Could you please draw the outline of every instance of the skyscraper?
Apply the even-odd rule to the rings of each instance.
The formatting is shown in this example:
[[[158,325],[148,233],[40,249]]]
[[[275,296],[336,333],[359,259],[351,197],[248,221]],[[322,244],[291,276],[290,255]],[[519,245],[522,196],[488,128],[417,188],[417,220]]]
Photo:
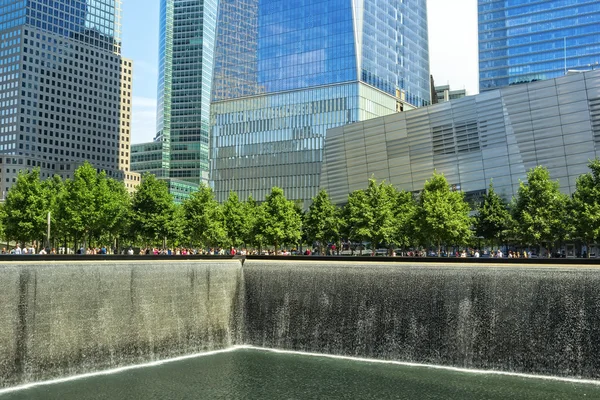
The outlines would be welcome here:
[[[120,22],[120,0],[27,0],[7,0],[0,3],[0,158],[2,189],[4,194],[15,181],[19,171],[39,166],[43,179],[56,173],[69,178],[77,166],[86,161],[115,178],[136,180],[129,170],[129,142],[131,95],[131,61],[121,59]]]
[[[217,4],[217,0],[161,0],[160,7],[158,96],[157,117],[157,132],[153,143],[135,144],[133,158],[135,171],[153,173],[159,178],[167,181],[172,191],[187,193],[186,186],[196,187],[203,182],[208,183],[208,178],[210,89],[211,85]]]
[[[596,0],[544,0],[538,1],[522,0],[502,1],[478,0],[479,26],[479,80],[480,92],[503,86],[553,78],[565,75],[568,70],[588,70],[600,67],[600,3]]]
[[[329,128],[392,113],[398,110],[428,104],[430,97],[426,0],[221,0],[219,4],[211,112],[211,175],[218,200],[225,201],[231,189],[243,197],[250,195],[262,201],[273,186],[283,187],[288,198],[308,200],[318,191],[325,131]],[[360,142],[357,147],[378,144]]]

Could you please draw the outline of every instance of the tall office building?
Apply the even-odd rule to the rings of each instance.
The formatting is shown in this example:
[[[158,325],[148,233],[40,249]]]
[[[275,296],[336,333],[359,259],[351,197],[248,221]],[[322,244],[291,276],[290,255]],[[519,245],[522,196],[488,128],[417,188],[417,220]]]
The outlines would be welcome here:
[[[5,194],[15,181],[19,171],[39,166],[43,179],[56,173],[70,178],[75,168],[86,161],[115,178],[123,179],[130,170],[125,154],[129,145],[129,119],[131,92],[131,62],[121,58],[120,21],[120,0],[43,0],[8,0],[0,2],[0,158],[2,190]],[[135,174],[130,174],[131,181],[136,181]]]
[[[242,198],[252,195],[257,200],[263,200],[273,186],[283,187],[288,198],[308,200],[318,192],[325,131],[330,128],[428,104],[430,96],[426,0],[221,0],[219,4],[211,112],[211,175],[218,200],[225,201],[230,190],[237,192]],[[368,146],[375,143],[356,142],[355,146]]]
[[[505,1],[478,0],[479,26],[479,80],[480,92],[508,85],[555,78],[565,75],[568,70],[588,70],[600,67],[600,2],[596,0],[519,0]]]
[[[133,169],[139,172],[149,172],[168,182],[171,193],[178,197],[185,197],[202,182],[208,183],[209,129],[210,94],[211,86],[217,5],[217,0],[161,0],[160,7],[158,96],[157,115],[157,132],[153,143],[134,144],[132,157]]]

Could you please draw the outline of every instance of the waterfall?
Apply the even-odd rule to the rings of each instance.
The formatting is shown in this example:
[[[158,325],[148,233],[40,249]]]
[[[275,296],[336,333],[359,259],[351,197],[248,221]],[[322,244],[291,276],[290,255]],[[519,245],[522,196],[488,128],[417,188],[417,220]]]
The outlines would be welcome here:
[[[526,266],[475,266],[362,262],[310,261],[284,261],[247,260],[244,266],[244,276],[246,288],[245,315],[245,342],[250,345],[271,348],[482,369],[561,376],[600,378],[600,276],[595,268],[534,268]]]
[[[121,367],[244,344],[267,348],[478,369],[593,379],[600,379],[600,275],[597,267],[534,267],[527,265],[479,265],[365,261],[290,258],[285,260],[246,259],[243,268],[241,260],[154,260],[150,258],[115,261],[109,259],[41,262],[28,261],[4,262],[0,267],[0,388],[31,382]]]
[[[182,355],[229,347],[241,341],[241,307],[239,303],[243,289],[241,285],[241,262],[232,260],[176,262],[147,260],[134,262],[80,262],[12,263],[0,267],[0,387],[134,364]]]

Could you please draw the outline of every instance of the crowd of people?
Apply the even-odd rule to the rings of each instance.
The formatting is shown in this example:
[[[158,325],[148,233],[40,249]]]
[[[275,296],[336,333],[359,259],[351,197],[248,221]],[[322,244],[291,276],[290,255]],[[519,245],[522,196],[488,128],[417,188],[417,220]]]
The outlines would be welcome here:
[[[63,247],[57,248],[41,248],[37,254],[41,255],[70,254],[97,255],[119,254],[128,255],[202,255],[210,256],[215,255],[223,256],[228,255],[234,256],[257,255],[303,255],[307,256],[319,254],[318,249],[312,249],[308,248],[303,251],[294,250],[290,251],[284,249],[276,252],[272,249],[258,250],[248,250],[244,248],[238,249],[234,247],[228,248],[213,248],[201,249],[181,247],[169,248],[160,248],[156,247],[140,249],[129,247],[121,251],[103,246],[97,247],[80,248],[75,251]],[[501,249],[491,251],[474,249],[464,249],[460,251],[449,252],[443,251],[439,256],[446,257],[450,256],[463,258],[472,257],[477,258],[481,257],[494,258],[532,258],[532,252],[527,250],[517,251],[509,250],[505,255]],[[354,255],[371,255],[419,257],[438,257],[437,251],[413,250],[402,252],[394,250],[386,251],[380,254],[376,252],[361,253],[355,252]],[[17,243],[13,249],[2,248],[1,254],[20,255],[36,255],[36,248],[33,244],[21,246]],[[339,255],[334,245],[324,249],[326,255]]]

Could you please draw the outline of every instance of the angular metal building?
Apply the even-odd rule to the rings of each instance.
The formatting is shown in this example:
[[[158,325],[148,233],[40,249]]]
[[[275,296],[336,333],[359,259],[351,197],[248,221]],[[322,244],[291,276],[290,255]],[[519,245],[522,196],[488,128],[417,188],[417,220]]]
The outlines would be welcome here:
[[[465,192],[467,199],[476,202],[486,190],[493,179],[495,191],[508,200],[515,194],[530,168],[540,165],[548,168],[551,178],[559,181],[561,192],[573,193],[578,175],[589,171],[587,165],[589,160],[600,156],[600,71],[592,71],[533,83],[511,86],[448,102],[332,129],[327,132],[323,165],[320,185],[329,192],[333,202],[343,205],[352,191],[366,188],[370,177],[389,182],[400,189],[417,192],[421,190],[434,171],[444,174],[452,188]]]

